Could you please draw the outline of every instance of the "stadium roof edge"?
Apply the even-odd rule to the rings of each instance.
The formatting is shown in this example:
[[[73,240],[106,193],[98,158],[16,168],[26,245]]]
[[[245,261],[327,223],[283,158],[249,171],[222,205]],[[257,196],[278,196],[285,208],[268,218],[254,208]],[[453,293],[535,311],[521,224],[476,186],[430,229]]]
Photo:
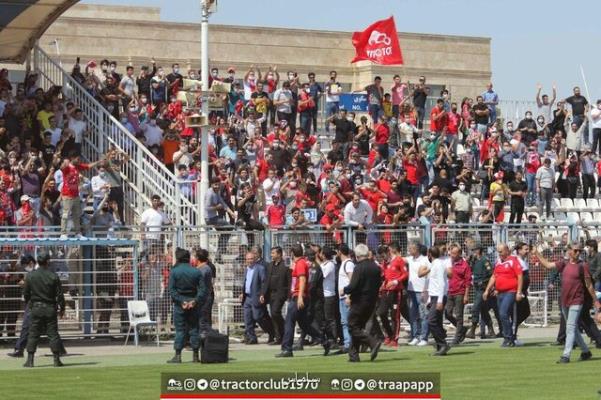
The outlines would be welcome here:
[[[80,0],[0,0],[0,8],[2,11],[0,14],[0,62],[5,62],[22,63],[26,60],[28,52],[32,49],[36,41],[40,38],[50,25],[68,9]]]

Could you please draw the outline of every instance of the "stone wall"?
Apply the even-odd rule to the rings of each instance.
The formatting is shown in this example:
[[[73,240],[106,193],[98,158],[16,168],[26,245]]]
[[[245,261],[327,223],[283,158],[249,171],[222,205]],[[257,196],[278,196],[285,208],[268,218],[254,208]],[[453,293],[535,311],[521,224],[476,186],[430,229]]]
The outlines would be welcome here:
[[[377,74],[384,79],[385,87],[389,87],[393,75],[398,73],[405,80],[416,82],[419,75],[426,75],[430,84],[447,85],[456,101],[460,101],[463,96],[474,96],[482,92],[491,78],[490,38],[449,36],[409,33],[398,33],[406,65],[393,67],[374,65],[368,62],[349,64],[354,55],[350,32],[339,32],[275,28],[210,25],[209,35],[210,64],[224,70],[230,65],[235,67],[240,78],[253,63],[265,70],[268,65],[277,65],[280,73],[295,69],[304,79],[308,71],[316,72],[318,80],[325,81],[331,69],[337,70],[341,82],[351,83],[355,90],[371,82]],[[39,42],[50,55],[55,55],[55,48],[47,44],[56,38],[60,38],[61,56],[64,66],[69,67],[79,55],[82,60],[107,58],[118,62],[121,70],[130,61],[137,67],[147,64],[152,56],[168,70],[172,62],[179,62],[184,70],[189,62],[195,69],[200,67],[200,24],[160,22],[158,8],[84,5],[77,5],[56,21]]]

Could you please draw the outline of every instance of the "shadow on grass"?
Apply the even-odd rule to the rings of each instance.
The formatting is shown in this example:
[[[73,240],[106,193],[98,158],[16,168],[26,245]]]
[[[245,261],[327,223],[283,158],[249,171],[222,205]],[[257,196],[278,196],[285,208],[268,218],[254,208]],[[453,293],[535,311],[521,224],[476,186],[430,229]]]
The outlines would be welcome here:
[[[455,352],[452,350],[445,355],[448,356],[465,355],[473,354],[476,352],[470,351],[459,351]]]
[[[548,341],[542,342],[542,341],[540,342],[527,342],[520,346],[518,347],[538,347],[549,346],[549,342]],[[561,346],[556,346],[559,347]]]
[[[87,354],[79,353],[67,353],[69,354],[61,355],[61,359],[67,357],[80,356],[84,356]],[[44,357],[53,357],[53,355],[51,354],[45,354]]]

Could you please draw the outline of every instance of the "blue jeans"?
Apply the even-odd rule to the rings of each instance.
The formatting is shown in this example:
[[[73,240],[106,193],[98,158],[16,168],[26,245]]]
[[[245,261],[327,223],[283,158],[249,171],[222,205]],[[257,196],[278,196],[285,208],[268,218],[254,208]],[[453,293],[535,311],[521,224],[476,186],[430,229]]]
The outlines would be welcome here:
[[[380,116],[383,112],[381,106],[377,104],[370,104],[368,109],[369,113],[371,116],[374,124],[377,124]]]
[[[300,113],[300,126],[303,130],[306,135],[309,135],[311,132],[311,128],[312,118],[311,111],[304,111]]]
[[[410,313],[411,335],[411,339],[427,340],[429,331],[428,316],[428,310],[425,302],[421,301],[421,292],[409,291],[408,292],[410,299]]]
[[[532,206],[536,204],[537,193],[536,188],[536,174],[534,173],[526,173],[526,181],[528,189],[526,200],[527,205]]]
[[[339,305],[340,317],[344,342],[344,348],[349,350],[351,343],[351,338],[348,326],[348,320],[349,306],[346,304],[344,299],[339,299]]]
[[[590,351],[582,336],[578,328],[578,322],[583,306],[581,305],[572,305],[568,307],[562,307],[562,311],[566,324],[566,336],[565,345],[563,353],[563,357],[567,358],[569,359],[575,340],[582,353]]]
[[[339,102],[326,102],[326,119],[335,114],[339,111]],[[329,123],[326,122],[326,126],[325,128],[326,132],[329,132]]]
[[[502,325],[502,330],[503,336],[506,341],[513,341],[513,333],[512,324],[514,315],[514,307],[516,299],[516,292],[504,292],[502,293],[498,293],[497,298],[498,305],[500,317]]]

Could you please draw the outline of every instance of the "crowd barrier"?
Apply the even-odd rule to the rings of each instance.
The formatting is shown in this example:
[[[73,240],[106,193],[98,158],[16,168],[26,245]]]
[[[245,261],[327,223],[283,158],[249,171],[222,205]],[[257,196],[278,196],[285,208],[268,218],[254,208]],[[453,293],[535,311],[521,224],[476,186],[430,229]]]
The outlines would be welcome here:
[[[127,311],[127,300],[146,300],[150,308],[151,318],[159,323],[161,331],[171,333],[171,302],[167,290],[169,268],[173,265],[174,249],[178,246],[188,248],[207,247],[217,270],[215,282],[214,324],[222,331],[239,331],[243,323],[242,309],[238,300],[244,280],[244,253],[252,246],[262,249],[264,261],[269,262],[271,247],[282,246],[286,260],[290,258],[290,247],[296,243],[334,246],[345,242],[351,247],[364,242],[374,253],[381,244],[399,243],[403,254],[410,242],[415,241],[428,246],[441,242],[461,244],[467,258],[474,243],[482,244],[490,261],[496,258],[496,244],[506,243],[512,246],[521,241],[535,246],[553,260],[563,256],[566,245],[574,241],[595,238],[601,227],[600,222],[576,225],[558,222],[534,225],[523,224],[517,225],[466,224],[432,225],[413,224],[398,226],[373,226],[361,231],[347,226],[330,232],[316,225],[301,230],[269,229],[262,231],[245,231],[239,228],[204,229],[197,227],[173,227],[145,232],[136,227],[129,227],[109,232],[93,230],[86,240],[71,239],[66,241],[59,240],[59,230],[51,228],[5,228],[0,233],[0,331],[2,339],[18,337],[23,314],[22,283],[27,272],[21,262],[24,256],[35,256],[40,249],[50,250],[51,268],[58,273],[63,283],[67,305],[66,317],[59,322],[61,330],[65,336],[113,336],[122,334],[128,326]],[[530,259],[530,299],[532,314],[525,324],[532,326],[544,326],[558,318],[558,283],[550,280],[550,274],[534,259]]]

